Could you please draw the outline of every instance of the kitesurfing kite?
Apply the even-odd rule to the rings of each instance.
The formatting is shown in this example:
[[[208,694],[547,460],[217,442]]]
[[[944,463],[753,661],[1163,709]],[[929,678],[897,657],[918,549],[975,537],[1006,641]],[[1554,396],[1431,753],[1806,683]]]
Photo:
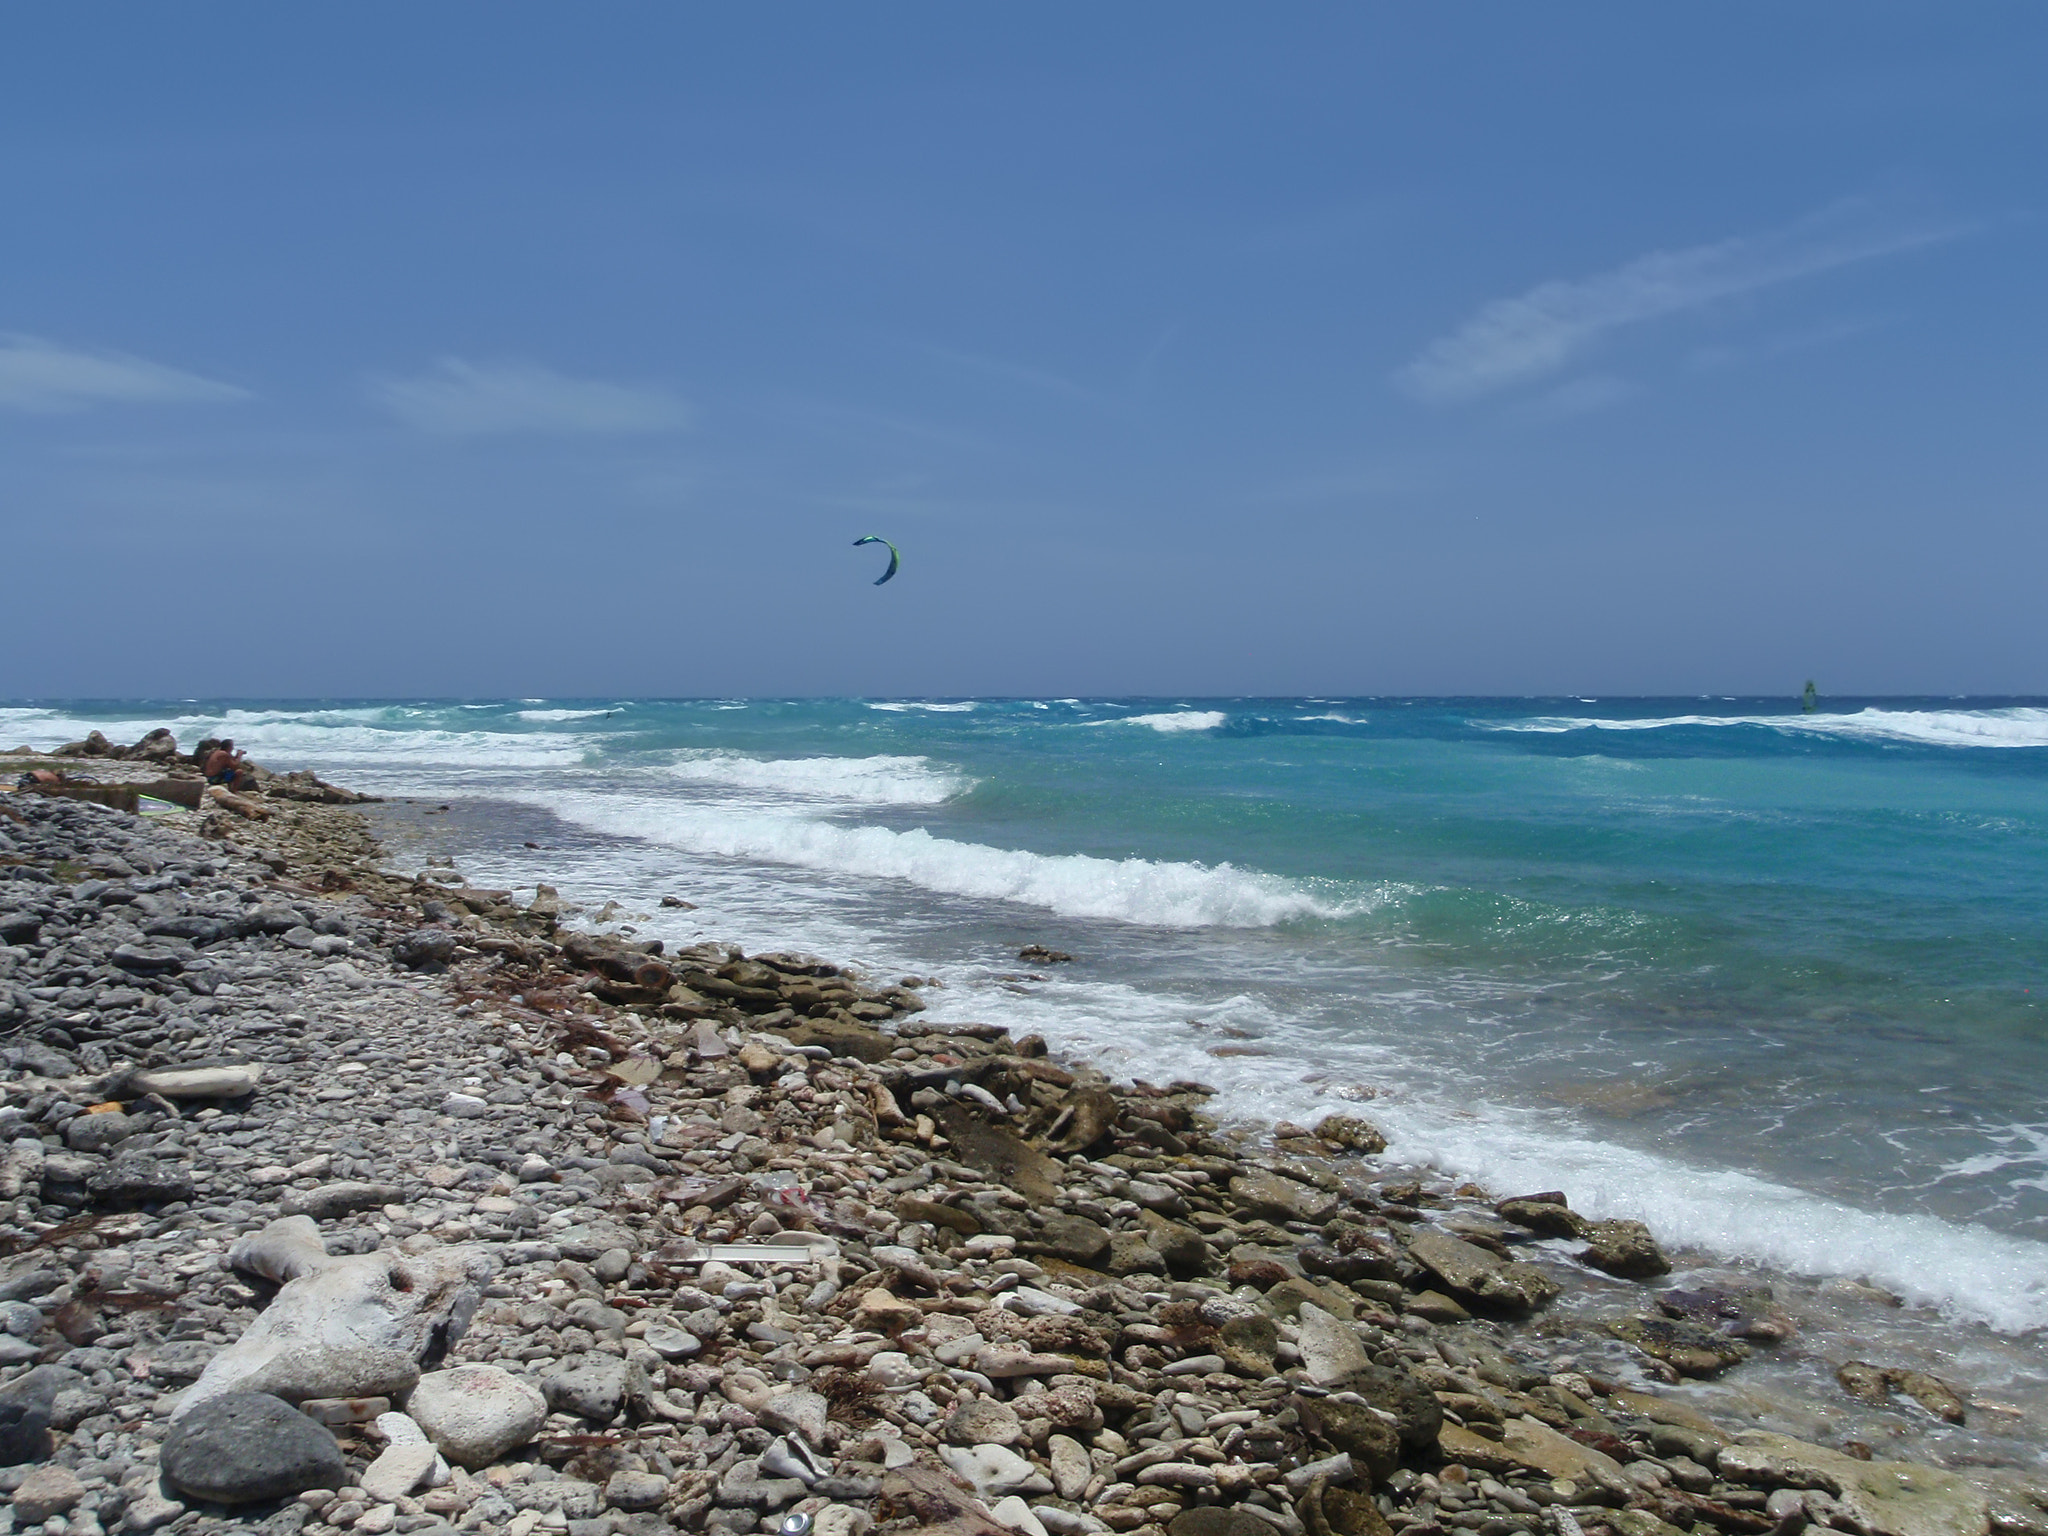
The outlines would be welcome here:
[[[876,580],[875,585],[886,583],[897,573],[900,561],[899,553],[893,543],[876,535],[867,535],[854,540],[854,547],[875,543],[882,544],[890,550],[889,564],[883,575]]]

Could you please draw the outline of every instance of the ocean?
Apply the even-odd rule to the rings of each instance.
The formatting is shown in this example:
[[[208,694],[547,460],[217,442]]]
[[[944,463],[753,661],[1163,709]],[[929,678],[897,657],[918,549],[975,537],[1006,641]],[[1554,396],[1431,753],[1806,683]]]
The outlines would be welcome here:
[[[1391,1138],[1391,1156],[1509,1193],[1562,1188],[1583,1212],[1647,1219],[1664,1241],[1802,1277],[1867,1279],[1950,1324],[2023,1337],[2048,1320],[2048,700],[1788,700],[1722,699],[534,700],[475,703],[137,701],[0,708],[0,745],[51,746],[97,727],[119,741],[167,723],[183,742],[228,733],[257,760],[417,803],[386,820],[402,868],[449,856],[477,884],[520,887],[544,880],[647,937],[807,949],[879,974],[933,976],[932,1017],[1000,1023],[1127,1077],[1212,1083],[1222,1115],[1257,1121],[1362,1113]],[[1072,953],[1071,963],[1020,962],[1026,943]]]

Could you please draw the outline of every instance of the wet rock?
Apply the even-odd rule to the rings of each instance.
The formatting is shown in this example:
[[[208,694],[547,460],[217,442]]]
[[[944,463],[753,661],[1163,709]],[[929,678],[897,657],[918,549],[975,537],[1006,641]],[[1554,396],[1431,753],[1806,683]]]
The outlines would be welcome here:
[[[1581,1262],[1622,1278],[1643,1280],[1667,1273],[1671,1265],[1645,1224],[1632,1220],[1617,1219],[1588,1223],[1581,1234],[1589,1245],[1577,1255]]]
[[[1161,1256],[1170,1275],[1184,1279],[1208,1273],[1216,1266],[1214,1251],[1205,1237],[1193,1227],[1150,1211],[1141,1212],[1141,1221],[1150,1244]]]
[[[1065,1124],[1063,1129],[1056,1120],[1054,1128],[1062,1133],[1052,1149],[1062,1154],[1088,1152],[1109,1135],[1119,1116],[1121,1107],[1114,1094],[1104,1087],[1085,1087],[1069,1093],[1061,1111]]]
[[[1866,1363],[1852,1361],[1846,1363],[1837,1370],[1836,1379],[1846,1392],[1858,1400],[1875,1407],[1889,1407],[1891,1402],[1890,1384],[1883,1369]]]
[[[1607,1325],[1608,1331],[1642,1352],[1668,1364],[1684,1376],[1713,1377],[1748,1356],[1748,1348],[1736,1340],[1686,1320],[1646,1314],[1625,1318]]]
[[[1229,1182],[1230,1193],[1235,1201],[1253,1216],[1276,1221],[1294,1220],[1320,1224],[1336,1209],[1339,1202],[1336,1195],[1261,1168],[1235,1176]]]
[[[1837,1382],[1853,1397],[1875,1407],[1893,1407],[1893,1391],[1902,1393],[1945,1422],[1961,1424],[1966,1421],[1966,1406],[1954,1390],[1930,1375],[1907,1368],[1883,1368],[1852,1360],[1836,1371]]]
[[[1888,1372],[1888,1378],[1893,1388],[1911,1398],[1932,1414],[1948,1423],[1961,1424],[1966,1420],[1965,1407],[1958,1393],[1946,1384],[1921,1371],[1906,1369]]]
[[[1547,1236],[1563,1238],[1578,1238],[1590,1223],[1569,1209],[1562,1192],[1546,1192],[1541,1194],[1512,1198],[1498,1202],[1494,1208],[1497,1214],[1518,1225]]]
[[[1410,1256],[1440,1278],[1451,1292],[1469,1303],[1518,1315],[1536,1311],[1560,1295],[1560,1286],[1532,1264],[1504,1262],[1485,1248],[1444,1233],[1427,1231],[1414,1234],[1409,1243]]]
[[[1431,1322],[1442,1323],[1455,1323],[1469,1321],[1472,1315],[1467,1309],[1451,1297],[1434,1290],[1424,1290],[1402,1301],[1402,1310]]]
[[[1355,1117],[1332,1113],[1314,1127],[1314,1135],[1319,1139],[1350,1151],[1368,1155],[1376,1155],[1385,1151],[1387,1143],[1383,1134],[1368,1122]]]
[[[1772,1344],[1792,1336],[1797,1330],[1792,1320],[1774,1306],[1768,1285],[1757,1283],[1714,1283],[1688,1288],[1676,1288],[1657,1293],[1657,1308],[1672,1318],[1681,1318],[1728,1337]]]
[[[1355,1240],[1341,1248],[1320,1244],[1306,1244],[1297,1252],[1297,1259],[1308,1273],[1347,1285],[1361,1280],[1398,1281],[1403,1273],[1401,1256],[1391,1241],[1372,1234],[1358,1234]]]
[[[184,1494],[213,1502],[236,1504],[284,1497],[308,1488],[341,1486],[347,1471],[338,1442],[328,1430],[278,1399],[263,1393],[229,1392],[203,1402],[175,1422],[163,1444],[160,1461],[166,1479]]]
[[[1989,1526],[1989,1506],[1985,1494],[1956,1473],[1909,1462],[1865,1461],[1780,1435],[1753,1431],[1719,1453],[1719,1468],[1724,1478],[1766,1486],[1819,1487],[1834,1497],[1855,1527],[1877,1536],[1982,1536]]]

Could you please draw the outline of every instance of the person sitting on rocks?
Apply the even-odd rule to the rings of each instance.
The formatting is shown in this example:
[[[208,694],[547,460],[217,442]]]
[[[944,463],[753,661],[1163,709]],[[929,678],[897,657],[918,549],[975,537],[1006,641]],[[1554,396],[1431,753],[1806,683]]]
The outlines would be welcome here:
[[[223,738],[207,756],[202,766],[202,772],[207,783],[221,785],[234,789],[244,753],[235,749],[232,739]]]

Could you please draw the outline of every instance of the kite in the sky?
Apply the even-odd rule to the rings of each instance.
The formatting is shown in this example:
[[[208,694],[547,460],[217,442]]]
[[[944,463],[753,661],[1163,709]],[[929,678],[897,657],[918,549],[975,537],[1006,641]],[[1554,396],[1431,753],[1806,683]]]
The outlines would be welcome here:
[[[882,576],[878,578],[874,584],[879,585],[887,582],[897,573],[900,561],[899,553],[893,543],[876,535],[867,535],[854,540],[854,547],[875,543],[882,544],[890,550],[889,564]]]

